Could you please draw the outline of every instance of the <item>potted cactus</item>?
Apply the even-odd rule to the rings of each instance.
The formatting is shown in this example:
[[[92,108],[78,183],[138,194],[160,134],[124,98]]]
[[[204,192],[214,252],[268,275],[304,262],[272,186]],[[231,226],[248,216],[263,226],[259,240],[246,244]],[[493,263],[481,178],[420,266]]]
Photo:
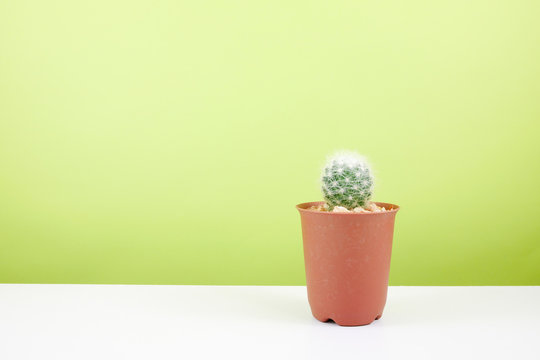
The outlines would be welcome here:
[[[329,158],[322,172],[322,193],[325,201],[303,203],[296,206],[300,213],[301,219],[308,300],[314,317],[323,322],[332,320],[339,325],[348,326],[367,325],[381,317],[386,301],[395,215],[399,209],[397,205],[370,201],[373,191],[374,180],[370,167],[362,156],[353,152],[340,152]]]

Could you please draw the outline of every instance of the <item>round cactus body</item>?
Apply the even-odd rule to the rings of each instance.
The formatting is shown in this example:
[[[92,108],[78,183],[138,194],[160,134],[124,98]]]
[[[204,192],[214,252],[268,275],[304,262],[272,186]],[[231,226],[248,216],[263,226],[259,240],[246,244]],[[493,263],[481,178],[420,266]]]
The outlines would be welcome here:
[[[329,158],[323,170],[322,177],[322,190],[324,198],[331,210],[335,206],[341,206],[350,209],[364,206],[368,202],[372,195],[374,183],[370,168],[365,159],[357,153],[351,152],[341,152]]]

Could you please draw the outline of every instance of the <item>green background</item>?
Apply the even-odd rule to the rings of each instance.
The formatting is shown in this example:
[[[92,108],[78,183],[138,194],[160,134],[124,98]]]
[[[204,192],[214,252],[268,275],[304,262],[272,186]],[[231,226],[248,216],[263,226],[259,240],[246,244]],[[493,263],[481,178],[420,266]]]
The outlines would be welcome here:
[[[275,284],[304,284],[300,223],[294,204],[321,199],[317,178],[327,154],[338,149],[354,149],[367,156],[376,172],[375,200],[399,204],[390,282],[394,285],[540,285],[540,141],[540,1],[274,1],[9,1],[0,1],[0,282],[20,283]]]

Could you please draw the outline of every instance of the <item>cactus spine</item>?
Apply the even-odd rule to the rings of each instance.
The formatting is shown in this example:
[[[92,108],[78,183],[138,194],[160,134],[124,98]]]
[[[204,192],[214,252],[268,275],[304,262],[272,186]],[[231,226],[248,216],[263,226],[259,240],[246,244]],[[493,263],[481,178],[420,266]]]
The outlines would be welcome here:
[[[322,188],[323,196],[331,210],[335,206],[341,206],[350,209],[365,206],[372,196],[374,183],[370,168],[365,159],[355,152],[340,152],[329,158],[323,170],[322,177]]]

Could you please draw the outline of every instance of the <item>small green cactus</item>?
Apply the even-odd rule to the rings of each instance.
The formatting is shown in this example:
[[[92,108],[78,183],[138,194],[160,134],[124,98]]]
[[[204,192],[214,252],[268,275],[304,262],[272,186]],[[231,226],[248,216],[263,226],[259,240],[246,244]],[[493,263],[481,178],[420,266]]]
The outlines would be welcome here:
[[[341,206],[350,210],[356,207],[361,207],[367,204],[372,195],[374,183],[370,168],[365,159],[355,152],[339,152],[329,158],[323,170],[322,177],[322,190],[324,198],[331,210],[336,206]]]

